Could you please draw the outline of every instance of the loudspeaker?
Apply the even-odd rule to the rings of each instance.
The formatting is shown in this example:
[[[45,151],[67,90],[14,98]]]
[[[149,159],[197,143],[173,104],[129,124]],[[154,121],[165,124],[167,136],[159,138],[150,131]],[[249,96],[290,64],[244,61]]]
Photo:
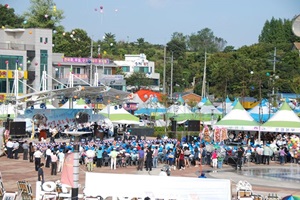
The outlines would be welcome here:
[[[3,127],[6,127],[4,128],[9,129],[9,123],[13,122],[13,119],[11,119],[7,118],[7,121],[3,121]]]
[[[9,125],[10,135],[13,136],[25,136],[26,134],[26,122],[10,122]]]
[[[189,120],[188,123],[188,131],[200,131],[200,121],[198,120]]]
[[[177,129],[177,121],[171,121],[171,131],[176,131]]]

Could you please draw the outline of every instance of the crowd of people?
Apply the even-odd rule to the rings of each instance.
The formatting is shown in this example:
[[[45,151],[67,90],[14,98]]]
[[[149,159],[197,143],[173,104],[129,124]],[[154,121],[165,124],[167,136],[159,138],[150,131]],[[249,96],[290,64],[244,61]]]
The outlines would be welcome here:
[[[171,169],[183,170],[187,167],[196,166],[202,171],[202,165],[210,165],[215,171],[219,162],[224,162],[228,164],[233,163],[234,167],[241,168],[245,162],[252,162],[256,164],[264,164],[269,165],[271,160],[281,164],[289,162],[300,163],[299,137],[293,134],[274,134],[272,138],[265,139],[260,144],[255,135],[249,135],[241,132],[236,135],[237,140],[231,140],[237,145],[231,145],[234,143],[223,142],[219,143],[200,141],[198,137],[188,141],[184,138],[180,141],[176,139],[167,138],[146,140],[147,139],[135,139],[127,137],[120,139],[96,140],[92,139],[81,140],[79,143],[80,164],[85,165],[88,171],[93,171],[95,167],[110,167],[113,171],[120,167],[125,167],[129,165],[135,165],[137,170],[145,170],[150,171],[160,163],[169,165]],[[51,175],[55,175],[62,171],[65,155],[73,151],[75,142],[74,141],[66,142],[51,142],[40,142],[36,143],[24,141],[22,144],[23,151],[23,159],[34,163],[35,170],[39,171],[43,157],[45,160],[45,168],[51,168]],[[9,139],[6,144],[7,153],[7,157],[18,159],[18,149],[20,145],[18,141],[13,141]]]

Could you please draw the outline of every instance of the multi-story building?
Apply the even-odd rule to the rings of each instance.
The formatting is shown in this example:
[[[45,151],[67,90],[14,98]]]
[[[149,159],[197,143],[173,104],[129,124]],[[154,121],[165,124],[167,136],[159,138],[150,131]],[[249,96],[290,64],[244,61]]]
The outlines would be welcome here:
[[[128,77],[134,73],[134,72],[138,72],[145,73],[147,77],[153,80],[152,85],[146,86],[155,91],[159,91],[160,79],[160,75],[159,73],[155,73],[155,63],[152,61],[148,61],[145,54],[133,55],[125,54],[125,60],[123,61],[115,61],[115,62],[118,66],[122,67],[123,72],[127,75],[125,76]],[[128,90],[135,86],[128,86]]]
[[[6,95],[10,93],[14,87],[14,78],[15,70],[18,69],[19,83],[19,87],[18,94],[23,94],[32,93],[36,91],[58,89],[64,87],[63,85],[68,85],[70,81],[70,75],[73,74],[73,86],[80,85],[91,85],[96,86],[100,84],[104,84],[119,90],[126,91],[126,83],[124,75],[116,75],[117,68],[121,66],[127,77],[134,72],[141,72],[146,73],[147,77],[153,79],[153,85],[149,86],[154,90],[159,90],[159,74],[154,72],[155,68],[154,62],[148,61],[144,54],[136,55],[125,55],[125,61],[113,61],[108,59],[88,58],[82,58],[66,57],[60,53],[52,53],[53,44],[52,39],[52,29],[29,28],[31,29],[0,29],[0,101],[7,99]],[[42,81],[43,72],[47,72],[46,81]]]
[[[1,74],[0,79],[0,95],[2,101],[6,99],[6,95],[11,93],[14,86],[14,70],[18,70],[19,81],[18,94],[26,93],[41,89],[41,81],[42,71],[45,70],[52,75],[52,30],[48,29],[0,29],[0,70]],[[48,78],[46,89],[52,89],[52,82],[50,78]]]

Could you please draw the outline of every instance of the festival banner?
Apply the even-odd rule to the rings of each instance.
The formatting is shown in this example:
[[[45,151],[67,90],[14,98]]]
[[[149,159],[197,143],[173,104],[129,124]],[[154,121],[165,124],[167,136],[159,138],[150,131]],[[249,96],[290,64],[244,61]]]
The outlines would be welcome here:
[[[74,187],[73,182],[73,167],[74,157],[74,153],[67,153],[65,157],[65,162],[64,160],[63,168],[61,176],[61,183]]]

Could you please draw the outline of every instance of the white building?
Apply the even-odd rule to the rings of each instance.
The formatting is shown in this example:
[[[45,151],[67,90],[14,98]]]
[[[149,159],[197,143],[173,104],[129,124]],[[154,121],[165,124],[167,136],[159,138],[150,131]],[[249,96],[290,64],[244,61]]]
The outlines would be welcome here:
[[[128,77],[134,73],[135,72],[140,72],[145,73],[147,77],[153,80],[153,84],[147,87],[155,91],[159,91],[160,79],[160,75],[159,73],[155,73],[155,63],[152,61],[148,61],[145,54],[133,55],[125,54],[125,60],[123,61],[114,61],[118,66],[122,67],[123,72],[127,75],[125,76]],[[128,89],[131,89],[131,86],[127,86]]]

